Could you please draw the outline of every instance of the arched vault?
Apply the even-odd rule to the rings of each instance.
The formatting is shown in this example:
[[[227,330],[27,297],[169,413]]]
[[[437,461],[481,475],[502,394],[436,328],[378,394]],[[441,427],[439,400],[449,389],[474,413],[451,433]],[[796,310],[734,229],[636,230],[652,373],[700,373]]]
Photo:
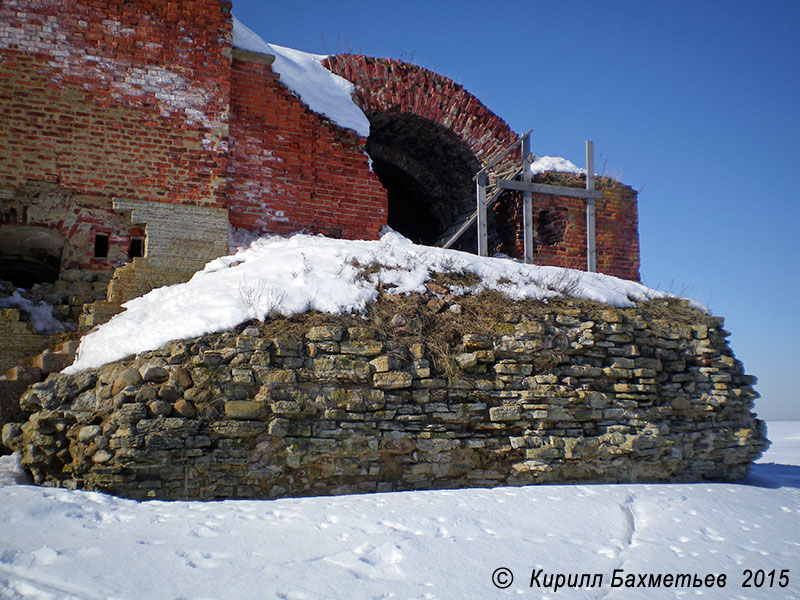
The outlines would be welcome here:
[[[366,149],[373,162],[373,169],[387,190],[389,198],[389,225],[417,242],[434,244],[475,208],[475,186],[472,176],[484,165],[518,138],[507,124],[461,86],[448,78],[421,67],[390,59],[379,59],[356,55],[338,55],[327,58],[325,64],[331,71],[351,81],[355,87],[355,101],[368,117],[371,127]]]

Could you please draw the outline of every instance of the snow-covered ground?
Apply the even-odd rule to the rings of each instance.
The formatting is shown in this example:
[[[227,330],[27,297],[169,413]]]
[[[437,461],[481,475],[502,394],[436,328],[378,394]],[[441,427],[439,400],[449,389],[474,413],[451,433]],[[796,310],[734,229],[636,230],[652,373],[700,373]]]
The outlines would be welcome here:
[[[0,597],[44,599],[349,599],[376,598],[428,599],[524,597],[578,599],[651,598],[800,599],[800,422],[771,422],[768,427],[773,444],[746,481],[738,484],[572,485],[398,493],[265,501],[184,502],[135,502],[101,494],[17,485],[16,457],[0,458]],[[726,587],[643,588],[611,587],[616,568],[623,576],[656,574],[726,575]],[[602,585],[581,589],[543,587],[557,574],[602,574]],[[514,581],[505,590],[494,586],[511,580],[500,568],[510,569]],[[747,569],[755,574],[749,583],[762,586],[743,588]]]
[[[455,294],[491,289],[499,290],[512,298],[546,299],[566,295],[622,307],[631,306],[637,301],[669,295],[617,277],[560,268],[521,264],[510,259],[479,257],[469,253],[417,245],[390,229],[377,241],[354,241],[299,234],[288,237],[275,236],[258,239],[248,248],[210,262],[187,283],[157,289],[123,305],[127,310],[82,339],[76,361],[66,372],[95,367],[137,353],[157,348],[174,339],[183,339],[231,328],[248,319],[263,319],[272,312],[287,315],[313,310],[338,314],[358,312],[377,297],[379,285],[389,286],[392,293],[424,292],[426,283],[435,272],[467,273],[475,275],[479,283],[471,288],[451,288]],[[368,276],[364,276],[364,268],[373,266]]]

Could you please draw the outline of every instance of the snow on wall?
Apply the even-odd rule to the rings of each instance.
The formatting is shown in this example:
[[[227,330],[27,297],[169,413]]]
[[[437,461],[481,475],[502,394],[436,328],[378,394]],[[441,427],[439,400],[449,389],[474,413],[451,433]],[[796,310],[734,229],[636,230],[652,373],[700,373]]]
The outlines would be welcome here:
[[[329,71],[320,64],[327,56],[311,54],[266,42],[257,34],[233,16],[233,46],[244,50],[276,56],[272,67],[280,76],[280,80],[300,97],[313,111],[325,115],[342,127],[355,130],[360,136],[367,137],[369,133],[369,122],[364,114],[352,100],[353,84]]]
[[[531,172],[533,175],[548,172],[557,172],[575,174],[585,174],[586,170],[579,167],[567,159],[562,157],[544,156],[537,156],[530,166]]]

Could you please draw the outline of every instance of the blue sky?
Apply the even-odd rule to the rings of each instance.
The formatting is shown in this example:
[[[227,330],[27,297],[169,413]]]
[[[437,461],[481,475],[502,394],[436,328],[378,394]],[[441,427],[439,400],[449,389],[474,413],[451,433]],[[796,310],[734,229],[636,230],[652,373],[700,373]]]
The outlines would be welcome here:
[[[767,0],[762,2],[720,1],[654,3],[637,1],[565,2],[283,2],[234,0],[234,14],[267,41],[315,53],[347,52],[402,59],[431,69],[460,83],[520,133],[532,129],[535,154],[564,156],[583,167],[585,138],[595,140],[596,171],[611,175],[639,190],[639,225],[643,283],[694,298],[725,319],[734,353],[759,380],[756,411],[766,419],[800,419],[800,397],[794,369],[800,370],[800,266],[800,181],[800,33],[800,2]]]

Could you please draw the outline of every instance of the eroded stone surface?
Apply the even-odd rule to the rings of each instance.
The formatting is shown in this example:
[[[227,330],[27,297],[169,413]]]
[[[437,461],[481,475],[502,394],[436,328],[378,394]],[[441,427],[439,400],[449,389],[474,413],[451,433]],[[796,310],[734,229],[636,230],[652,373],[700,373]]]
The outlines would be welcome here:
[[[341,327],[336,320],[287,335],[226,332],[171,344],[166,348],[70,376],[54,376],[31,387],[22,399],[30,420],[3,428],[3,443],[21,451],[23,464],[39,484],[97,489],[135,498],[252,498],[349,493],[366,491],[578,482],[736,480],[767,445],[763,424],[752,413],[754,377],[747,376],[729,348],[721,319],[705,315],[678,301],[656,301],[635,309],[618,310],[585,302],[563,302],[531,309],[526,304],[479,331],[467,331],[446,345],[423,332],[402,333],[377,326]],[[552,339],[564,335],[568,347],[561,353],[549,348]]]

